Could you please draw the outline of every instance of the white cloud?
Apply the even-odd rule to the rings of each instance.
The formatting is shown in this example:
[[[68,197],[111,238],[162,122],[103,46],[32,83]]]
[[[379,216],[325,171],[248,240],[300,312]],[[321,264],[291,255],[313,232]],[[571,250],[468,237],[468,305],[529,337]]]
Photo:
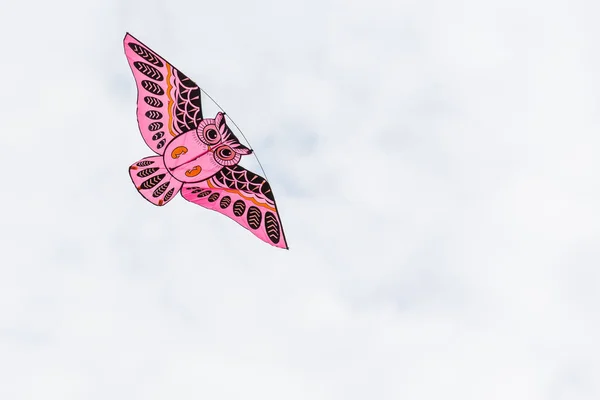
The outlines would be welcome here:
[[[3,38],[2,145],[2,266],[0,270],[0,398],[117,399],[174,397],[324,399],[596,399],[600,394],[599,298],[598,207],[598,95],[595,2],[492,1],[210,2],[130,2],[86,2],[16,3],[0,10],[0,31]],[[142,200],[130,183],[126,167],[150,153],[140,137],[135,119],[135,86],[121,46],[125,31],[130,31],[202,85],[241,126],[262,161],[278,201],[291,250],[287,252],[266,245],[228,219],[178,199],[159,209]]]

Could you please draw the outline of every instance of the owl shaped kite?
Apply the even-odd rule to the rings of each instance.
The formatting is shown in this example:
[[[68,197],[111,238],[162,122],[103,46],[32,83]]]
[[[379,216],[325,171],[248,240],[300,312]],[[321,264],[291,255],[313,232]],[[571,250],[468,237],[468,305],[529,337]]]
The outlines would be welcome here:
[[[242,144],[227,125],[225,114],[219,111],[214,118],[204,118],[202,113],[201,90],[192,80],[127,32],[124,41],[125,52],[137,86],[137,120],[144,141],[156,155],[143,158],[129,167],[130,178],[138,191],[146,200],[157,206],[165,206],[180,191],[184,199],[208,209],[216,211],[234,220],[262,240],[276,247],[288,249],[281,221],[270,185],[266,179],[238,165],[242,157],[251,154],[252,150]]]

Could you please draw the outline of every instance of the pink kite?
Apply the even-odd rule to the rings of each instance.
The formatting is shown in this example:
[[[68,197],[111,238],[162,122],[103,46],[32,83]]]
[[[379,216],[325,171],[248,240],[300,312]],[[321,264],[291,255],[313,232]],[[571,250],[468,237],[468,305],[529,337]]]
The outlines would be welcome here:
[[[144,141],[157,155],[146,157],[130,166],[129,173],[136,188],[145,199],[157,206],[166,205],[179,192],[188,201],[223,214],[237,222],[262,240],[276,247],[288,249],[281,221],[270,185],[266,179],[238,165],[242,156],[251,154],[252,150],[240,143],[227,124],[224,113],[218,112],[215,118],[204,118],[202,114],[201,89],[189,78],[160,56],[127,32],[124,41],[125,53],[134,76],[137,87],[137,120]]]

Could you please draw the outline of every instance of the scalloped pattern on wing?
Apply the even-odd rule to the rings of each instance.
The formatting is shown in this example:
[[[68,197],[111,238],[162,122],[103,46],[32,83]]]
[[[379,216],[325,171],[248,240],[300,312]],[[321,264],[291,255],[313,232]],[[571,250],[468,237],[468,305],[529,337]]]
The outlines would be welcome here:
[[[147,200],[153,204],[159,206],[165,205],[174,198],[181,188],[182,183],[170,175],[164,164],[162,156],[151,156],[143,159],[130,166],[129,171],[131,179],[139,193]]]
[[[240,224],[262,240],[276,247],[288,249],[280,217],[268,182],[263,178],[237,165],[233,167],[226,167],[208,180],[196,183],[183,184],[182,196],[189,201],[227,216]]]
[[[128,33],[124,39],[124,45],[125,53],[134,76],[138,92],[137,103],[137,116],[139,128],[146,143],[157,154],[163,154],[165,146],[176,136],[194,129],[202,119],[201,95],[200,88],[184,74],[175,68],[164,59]]]

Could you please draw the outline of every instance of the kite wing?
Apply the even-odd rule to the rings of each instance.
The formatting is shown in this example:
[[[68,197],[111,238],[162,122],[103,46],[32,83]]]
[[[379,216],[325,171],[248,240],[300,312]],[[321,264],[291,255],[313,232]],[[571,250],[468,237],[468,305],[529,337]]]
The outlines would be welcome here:
[[[215,175],[205,181],[194,183],[184,184],[182,190],[182,196],[189,201],[227,216],[240,224],[262,240],[276,247],[288,249],[281,222],[269,183],[262,177],[238,165],[225,167]]]
[[[175,136],[194,129],[202,119],[200,88],[184,74],[175,68],[160,56],[131,35],[127,33],[124,39],[125,53],[134,76],[138,92],[137,105],[137,118],[140,131],[147,145],[156,153],[162,155],[165,147]]]
[[[181,188],[182,183],[174,178],[168,171],[162,156],[151,156],[144,158],[130,166],[129,171],[130,177],[138,192],[147,200],[153,204],[159,206],[165,205],[172,200]]]

